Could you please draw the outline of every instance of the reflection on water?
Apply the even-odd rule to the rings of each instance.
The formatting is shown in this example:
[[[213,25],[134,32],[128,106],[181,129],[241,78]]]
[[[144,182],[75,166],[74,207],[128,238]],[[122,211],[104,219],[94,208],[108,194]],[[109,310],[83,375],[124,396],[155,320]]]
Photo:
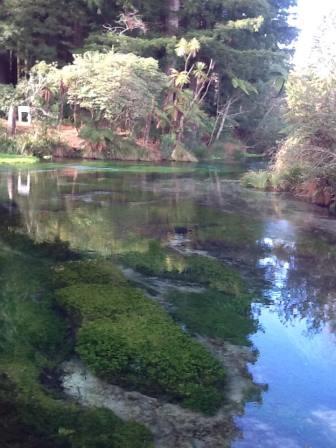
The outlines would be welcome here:
[[[103,163],[99,167],[69,164],[52,170],[35,169],[28,173],[6,171],[0,172],[0,202],[11,214],[20,216],[21,223],[12,226],[39,242],[59,240],[68,242],[73,249],[107,255],[126,254],[130,252],[147,254],[154,240],[181,253],[195,253],[206,254],[229,263],[239,269],[247,281],[255,301],[253,308],[258,324],[247,326],[252,344],[259,351],[258,361],[249,367],[255,382],[269,385],[260,402],[246,403],[244,415],[235,418],[242,436],[233,443],[234,448],[267,447],[312,447],[327,448],[336,446],[336,386],[334,377],[336,369],[335,333],[336,327],[336,224],[324,211],[274,194],[242,190],[235,178],[239,177],[236,171],[211,167],[189,168],[158,167],[115,165],[111,168]],[[212,330],[218,312],[232,312],[227,303],[223,308],[218,295],[209,295],[202,303],[205,322],[197,328]],[[183,296],[183,309],[176,314],[183,317],[183,312],[188,312],[189,321],[197,322],[198,297],[182,290],[178,294]]]

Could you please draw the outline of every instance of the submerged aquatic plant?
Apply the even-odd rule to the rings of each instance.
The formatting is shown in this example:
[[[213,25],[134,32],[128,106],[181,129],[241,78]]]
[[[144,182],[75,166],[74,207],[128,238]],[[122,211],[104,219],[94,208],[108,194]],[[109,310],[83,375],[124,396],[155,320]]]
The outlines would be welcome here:
[[[211,290],[204,293],[173,293],[168,297],[168,301],[174,306],[173,315],[177,320],[183,322],[188,328],[192,332],[214,338],[220,338],[235,344],[242,345],[250,345],[249,336],[257,331],[258,325],[251,312],[251,297],[245,294],[240,297],[232,297],[215,290]]]
[[[152,243],[149,249],[146,253],[130,252],[121,257],[121,261],[126,265],[136,270],[145,274],[165,277],[197,283],[223,292],[233,296],[239,296],[244,292],[245,288],[238,272],[228,266],[213,258],[197,255],[183,256],[166,249],[161,248],[158,244]]]
[[[85,262],[90,284],[86,283],[81,262],[62,265],[62,278],[70,278],[69,286],[59,289],[57,295],[58,304],[63,307],[79,326],[76,336],[76,348],[79,355],[96,374],[111,382],[134,388],[152,395],[165,397],[170,400],[204,413],[211,414],[217,410],[223,400],[225,373],[219,362],[204,348],[180,329],[161,307],[131,285],[120,282],[120,278],[115,282],[111,277],[102,284],[91,284],[92,272],[96,272],[99,280],[99,265],[94,262]],[[79,273],[77,277],[80,281],[72,283],[76,267]],[[69,267],[71,275],[64,275]]]
[[[134,422],[125,423],[110,411],[102,409],[86,409],[74,403],[64,400],[62,395],[58,393],[57,371],[59,366],[71,352],[73,348],[73,341],[68,332],[69,328],[63,316],[55,306],[53,294],[53,258],[48,255],[52,252],[59,261],[69,256],[69,249],[57,244],[34,244],[23,235],[9,234],[2,222],[1,227],[0,254],[0,277],[1,281],[0,300],[0,433],[1,447],[40,448],[114,448],[132,447],[141,448],[149,448],[153,446],[151,433],[143,426]]]

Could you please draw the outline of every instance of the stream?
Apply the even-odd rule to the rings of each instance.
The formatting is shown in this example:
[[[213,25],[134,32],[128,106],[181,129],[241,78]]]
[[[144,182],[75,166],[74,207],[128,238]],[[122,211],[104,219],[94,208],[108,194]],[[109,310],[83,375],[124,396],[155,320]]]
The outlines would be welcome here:
[[[153,243],[184,256],[194,254],[219,260],[236,269],[245,281],[251,295],[251,316],[233,316],[232,328],[224,335],[212,333],[220,318],[210,300],[198,310],[192,294],[207,293],[196,285],[142,274],[121,265],[126,275],[149,295],[175,314],[184,331],[193,328],[193,335],[231,370],[229,400],[215,418],[196,417],[191,413],[138,394],[100,383],[77,359],[71,359],[64,367],[63,386],[68,395],[84,404],[108,407],[123,419],[132,418],[146,424],[158,438],[165,436],[156,446],[197,447],[220,447],[225,445],[235,448],[334,448],[336,442],[336,221],[324,209],[295,200],[287,195],[249,190],[241,187],[239,179],[246,168],[237,164],[157,165],[93,162],[69,162],[55,164],[47,163],[20,170],[1,167],[0,172],[0,215],[6,216],[12,229],[37,243],[60,241],[67,244],[71,250],[89,256],[119,257],[130,252],[146,253]],[[0,256],[6,258],[7,241],[1,236]],[[199,426],[199,439],[191,440],[194,426]],[[13,284],[21,275],[17,267],[17,279],[13,273]],[[5,300],[6,291],[2,291],[1,300]],[[223,424],[233,426],[224,430]]]

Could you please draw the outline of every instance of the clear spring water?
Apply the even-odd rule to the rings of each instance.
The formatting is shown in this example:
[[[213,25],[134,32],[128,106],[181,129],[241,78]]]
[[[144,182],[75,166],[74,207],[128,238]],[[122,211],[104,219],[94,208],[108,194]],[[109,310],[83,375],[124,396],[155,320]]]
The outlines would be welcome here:
[[[1,168],[0,173],[0,195],[1,215],[5,214],[10,226],[38,242],[60,240],[66,242],[76,251],[106,255],[135,251],[144,252],[153,240],[180,250],[210,255],[233,265],[241,272],[254,294],[253,310],[258,323],[258,331],[247,336],[258,353],[257,362],[249,367],[255,382],[266,385],[263,392],[257,399],[246,404],[244,414],[234,419],[241,435],[231,444],[235,448],[279,447],[294,448],[302,447],[325,448],[336,447],[336,243],[336,220],[328,216],[325,210],[276,194],[252,191],[241,188],[238,181],[242,171],[237,165],[160,166],[102,163],[39,164],[28,170]]]

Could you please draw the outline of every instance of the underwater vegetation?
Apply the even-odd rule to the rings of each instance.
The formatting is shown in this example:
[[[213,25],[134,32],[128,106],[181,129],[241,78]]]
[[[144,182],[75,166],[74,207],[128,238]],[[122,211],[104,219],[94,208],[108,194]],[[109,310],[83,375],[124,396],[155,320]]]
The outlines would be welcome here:
[[[215,290],[209,290],[203,293],[178,293],[170,294],[167,299],[174,307],[172,312],[174,317],[179,321],[184,323],[192,333],[195,333],[213,338],[220,338],[235,344],[242,345],[250,345],[249,336],[257,331],[258,327],[257,320],[254,319],[251,312],[251,297],[246,294],[239,297],[232,297]]]
[[[163,249],[157,242],[151,243],[148,251],[144,253],[130,252],[120,257],[122,263],[144,274],[169,278],[189,282],[200,284],[233,296],[239,296],[245,292],[245,287],[238,272],[232,268],[215,259],[206,256],[192,255],[184,256],[176,253],[168,249]]]
[[[122,448],[126,447],[148,448],[152,447],[152,437],[149,431],[143,426],[133,422],[124,423],[110,411],[101,409],[87,409],[64,399],[58,387],[57,374],[58,367],[73,351],[73,343],[66,320],[56,305],[53,292],[54,278],[53,266],[55,261],[48,255],[52,252],[58,262],[65,259],[69,252],[63,245],[36,245],[22,235],[6,234],[6,229],[2,227],[2,237],[6,236],[6,242],[0,240],[0,279],[1,283],[0,298],[0,437],[2,448],[98,448]]]
[[[64,285],[65,278],[72,278],[69,286],[60,288],[57,292],[57,302],[68,314],[76,330],[76,350],[80,357],[97,375],[110,382],[141,391],[154,396],[160,396],[189,408],[209,414],[214,413],[224,400],[225,373],[219,362],[204,348],[185,333],[180,328],[162,308],[139,290],[128,284],[112,264],[110,277],[107,273],[107,262],[103,263],[103,275],[100,271],[100,262],[91,261],[66,263],[57,268],[60,283]],[[95,276],[97,283],[85,283],[91,275]],[[83,264],[90,273],[88,277],[84,274]],[[79,283],[72,283],[76,275]]]
[[[252,295],[246,291],[246,286],[239,273],[233,268],[215,259],[206,256],[194,255],[182,255],[169,249],[163,248],[156,242],[152,242],[147,252],[143,253],[130,252],[122,256],[121,261],[126,265],[146,275],[166,278],[198,284],[207,288],[204,292],[193,292],[189,293],[176,291],[169,293],[166,299],[173,307],[172,315],[178,321],[186,325],[190,332],[214,338],[220,338],[239,345],[249,345],[248,336],[257,331],[257,321],[253,318],[251,308]]]

